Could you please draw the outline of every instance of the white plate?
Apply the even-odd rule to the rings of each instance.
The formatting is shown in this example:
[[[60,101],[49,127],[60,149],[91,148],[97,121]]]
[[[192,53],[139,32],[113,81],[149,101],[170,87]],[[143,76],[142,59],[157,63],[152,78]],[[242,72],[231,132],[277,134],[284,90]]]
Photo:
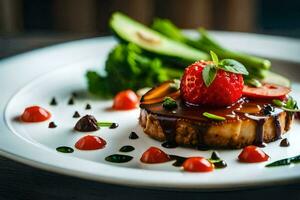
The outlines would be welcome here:
[[[110,37],[104,37],[71,42],[34,51],[0,61],[0,83],[1,87],[0,112],[4,113],[0,117],[0,151],[2,155],[27,164],[36,167],[55,172],[103,182],[142,187],[202,189],[214,189],[235,188],[288,182],[300,179],[300,165],[268,169],[264,167],[266,163],[254,164],[241,164],[236,160],[240,150],[224,150],[219,152],[228,164],[227,168],[209,173],[186,173],[168,163],[164,164],[150,165],[140,164],[139,159],[142,153],[150,146],[156,146],[169,153],[185,156],[202,156],[209,157],[212,151],[200,151],[186,148],[166,149],[160,146],[160,143],[144,135],[137,121],[139,110],[112,112],[107,110],[111,105],[112,101],[100,101],[87,95],[86,90],[86,83],[84,75],[88,69],[99,69],[103,67],[107,53],[116,42]],[[299,62],[300,44],[299,40],[257,35],[224,32],[213,34],[226,45],[233,48],[260,55]],[[119,128],[115,129],[103,128],[92,134],[102,136],[108,143],[105,149],[93,151],[76,151],[70,155],[56,152],[55,148],[62,145],[73,146],[78,139],[85,135],[71,130],[77,120],[71,117],[76,109],[81,115],[92,114],[99,120],[112,121],[119,123]],[[285,148],[279,147],[279,141],[270,144],[263,150],[272,157],[270,162],[279,159],[300,154],[300,137],[299,133],[300,125],[297,121],[287,135],[291,143],[291,147]],[[33,124],[23,124],[14,119],[22,113],[25,107],[37,104],[51,111],[53,115],[50,121],[54,121],[59,127],[53,129],[48,129],[48,122]],[[112,164],[105,161],[104,157],[117,152],[120,147],[128,144],[137,148],[132,152],[126,154],[134,156],[133,160],[124,164]],[[72,91],[76,91],[80,94],[73,105],[66,105]],[[300,86],[297,82],[293,86],[295,98],[300,102]],[[128,137],[131,131],[135,131],[141,137],[136,140],[129,140]],[[50,106],[49,102],[54,95],[58,102],[58,106]],[[92,110],[84,110],[86,103],[92,104]]]

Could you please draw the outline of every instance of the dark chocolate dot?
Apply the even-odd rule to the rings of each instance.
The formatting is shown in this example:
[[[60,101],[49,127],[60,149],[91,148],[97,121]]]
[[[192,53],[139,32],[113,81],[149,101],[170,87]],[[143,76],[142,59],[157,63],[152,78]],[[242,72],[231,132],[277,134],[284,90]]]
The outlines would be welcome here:
[[[114,129],[118,127],[120,125],[117,123],[112,123],[109,128],[112,129]]]
[[[213,151],[211,157],[212,160],[220,160],[220,156],[217,152]]]
[[[86,109],[87,110],[91,109],[91,105],[90,104],[86,104],[85,110]]]
[[[285,138],[281,140],[280,145],[282,147],[286,147],[290,146],[290,144],[287,138]]]
[[[68,102],[68,105],[73,105],[74,104],[74,100],[73,97],[71,97]]]
[[[85,116],[80,119],[79,119],[74,128],[76,131],[85,132],[97,131],[99,128],[98,123],[97,125],[97,121],[94,116],[90,115],[85,115]]]
[[[73,118],[79,118],[80,116],[79,112],[78,111],[74,111],[76,112],[73,114]]]
[[[227,167],[227,163],[223,160],[221,160],[219,161],[214,163],[215,168],[219,169]]]
[[[50,105],[54,106],[57,105],[57,101],[56,101],[55,97],[53,97],[50,102]]]
[[[48,126],[48,128],[56,128],[57,126],[54,122],[50,122]]]
[[[135,132],[131,132],[130,136],[129,134],[129,139],[138,139],[139,137]]]

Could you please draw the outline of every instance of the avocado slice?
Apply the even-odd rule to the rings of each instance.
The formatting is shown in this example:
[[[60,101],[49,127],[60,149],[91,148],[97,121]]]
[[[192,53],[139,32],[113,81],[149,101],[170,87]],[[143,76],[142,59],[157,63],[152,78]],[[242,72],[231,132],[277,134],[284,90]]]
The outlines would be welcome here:
[[[290,80],[287,78],[281,75],[274,72],[269,71],[267,75],[262,81],[265,82],[272,83],[288,87],[292,86],[291,85]]]
[[[172,40],[161,34],[136,21],[121,13],[117,12],[112,15],[110,22],[110,26],[113,32],[122,40],[126,42],[130,42],[135,44],[144,50],[148,52],[170,60],[178,60],[185,61],[188,63],[193,62],[199,60],[209,60],[210,58],[208,54],[182,43]]]

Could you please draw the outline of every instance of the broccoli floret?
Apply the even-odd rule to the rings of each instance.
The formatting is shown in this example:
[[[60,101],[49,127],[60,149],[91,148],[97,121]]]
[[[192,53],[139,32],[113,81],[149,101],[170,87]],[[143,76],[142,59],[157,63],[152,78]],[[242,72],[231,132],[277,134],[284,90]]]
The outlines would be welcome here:
[[[121,90],[130,89],[135,91],[141,88],[147,87],[151,87],[157,84],[170,79],[179,78],[181,75],[182,71],[178,69],[169,68],[158,58],[153,58],[148,56],[137,46],[131,43],[126,44],[120,44],[115,47],[109,54],[105,64],[105,70],[106,74],[105,76],[101,75],[96,72],[92,71],[87,72],[88,86],[90,92],[99,96],[107,98],[111,97]]]

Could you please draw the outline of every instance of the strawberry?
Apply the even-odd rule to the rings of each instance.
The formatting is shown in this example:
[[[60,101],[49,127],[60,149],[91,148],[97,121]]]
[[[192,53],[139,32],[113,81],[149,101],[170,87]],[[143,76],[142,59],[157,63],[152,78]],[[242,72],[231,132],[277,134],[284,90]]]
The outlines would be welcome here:
[[[181,95],[184,101],[190,104],[199,105],[222,106],[227,106],[232,104],[238,100],[242,96],[242,92],[244,83],[242,74],[249,74],[242,64],[234,60],[230,59],[224,59],[219,63],[216,55],[212,51],[211,53],[214,61],[199,61],[192,64],[186,68],[183,76],[181,80],[180,89]]]

